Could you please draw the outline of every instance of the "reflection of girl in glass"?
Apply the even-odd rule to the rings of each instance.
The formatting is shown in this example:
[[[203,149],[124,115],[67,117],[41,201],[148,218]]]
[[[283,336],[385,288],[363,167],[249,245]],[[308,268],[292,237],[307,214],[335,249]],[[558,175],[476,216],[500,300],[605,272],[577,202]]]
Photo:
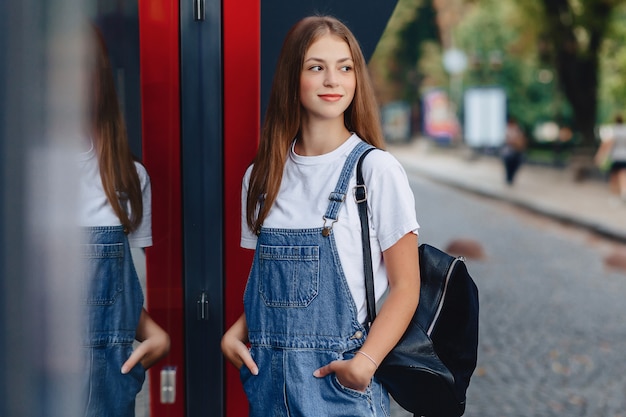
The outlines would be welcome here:
[[[79,166],[80,172],[79,223],[84,233],[85,287],[84,299],[86,306],[87,332],[84,339],[85,352],[88,362],[86,379],[86,416],[135,416],[135,398],[143,383],[146,369],[168,353],[170,341],[166,332],[152,320],[143,306],[143,293],[131,258],[130,247],[146,247],[152,245],[150,181],[145,168],[133,159],[127,140],[126,130],[120,109],[104,41],[99,31],[93,27],[90,47],[92,45],[90,95],[91,110],[87,116],[89,122],[87,146],[89,150],[80,155]],[[133,352],[133,343],[135,339],[141,342]]]

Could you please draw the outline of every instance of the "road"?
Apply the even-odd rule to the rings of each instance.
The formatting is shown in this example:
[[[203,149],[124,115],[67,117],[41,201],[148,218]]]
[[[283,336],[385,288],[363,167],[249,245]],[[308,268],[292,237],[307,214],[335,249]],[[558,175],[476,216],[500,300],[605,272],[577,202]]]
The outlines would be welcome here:
[[[602,261],[615,244],[586,232],[490,199],[485,199],[410,175],[420,226],[420,240],[444,249],[453,239],[470,238],[480,243],[487,257],[481,260],[467,260],[468,267],[479,288],[481,302],[479,360],[467,394],[466,417],[626,416],[626,360],[624,354],[626,343],[626,273],[605,268]],[[392,417],[403,417],[411,415],[394,407]]]

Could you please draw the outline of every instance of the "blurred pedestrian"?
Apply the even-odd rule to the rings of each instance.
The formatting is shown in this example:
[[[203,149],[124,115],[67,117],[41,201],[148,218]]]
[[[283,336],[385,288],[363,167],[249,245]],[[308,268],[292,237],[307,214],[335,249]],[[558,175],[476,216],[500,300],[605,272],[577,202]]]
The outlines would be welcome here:
[[[501,156],[503,160],[505,171],[505,180],[508,185],[512,185],[514,181],[515,176],[523,161],[524,154],[527,144],[526,136],[517,121],[513,116],[508,116],[505,134],[505,140],[501,152]]]
[[[85,264],[85,291],[84,296],[87,332],[84,339],[84,351],[87,361],[85,371],[85,417],[131,417],[135,415],[135,398],[141,389],[145,378],[145,370],[168,353],[170,343],[169,336],[149,315],[143,307],[143,292],[131,258],[130,247],[146,247],[152,245],[151,221],[151,194],[149,178],[145,168],[132,157],[113,79],[111,67],[103,37],[94,26],[88,44],[91,52],[88,90],[90,110],[86,115],[85,146],[88,150],[80,155],[79,223],[84,233],[83,253]],[[133,342],[136,340],[141,342],[133,352]]]
[[[614,120],[615,122],[609,131],[610,132],[602,141],[595,156],[595,162],[599,167],[607,166],[612,191],[619,196],[622,201],[626,203],[626,126],[621,115],[617,115]]]
[[[222,349],[227,359],[238,367],[253,417],[285,415],[316,417],[389,415],[389,394],[374,375],[378,366],[404,333],[418,302],[419,280],[415,202],[406,174],[398,161],[389,153],[377,150],[369,154],[362,166],[369,206],[372,259],[377,301],[387,291],[387,297],[371,327],[367,322],[364,269],[359,210],[352,192],[356,186],[356,161],[370,145],[382,147],[383,140],[377,107],[365,60],[356,39],[344,24],[332,17],[312,16],[299,21],[287,34],[277,65],[258,154],[243,179],[241,245],[256,252],[244,295],[244,313],[222,338]]]

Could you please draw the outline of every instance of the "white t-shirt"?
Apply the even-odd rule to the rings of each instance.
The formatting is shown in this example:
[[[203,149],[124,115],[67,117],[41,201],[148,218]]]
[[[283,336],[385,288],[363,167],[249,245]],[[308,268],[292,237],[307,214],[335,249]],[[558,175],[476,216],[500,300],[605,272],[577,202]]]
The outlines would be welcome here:
[[[382,252],[392,246],[407,233],[417,233],[419,226],[416,219],[414,197],[405,172],[400,163],[389,152],[373,151],[366,157],[362,166],[364,181],[367,188],[371,247],[376,297],[377,301],[386,291],[388,284]],[[347,156],[361,139],[354,133],[346,142],[332,152],[318,156],[302,156],[295,154],[292,147],[286,162],[278,195],[262,226],[269,228],[287,228],[294,229],[322,227],[324,215],[329,203],[328,197],[335,187]],[[342,267],[358,311],[358,319],[363,323],[366,319],[366,306],[360,222],[357,205],[353,197],[353,190],[356,184],[355,169],[350,180],[346,198],[339,211],[338,218],[332,229],[335,238]],[[255,250],[257,237],[247,226],[246,217],[247,192],[251,171],[250,166],[244,176],[242,190],[241,247]]]
[[[622,124],[617,124],[613,126],[613,137],[614,141],[611,153],[611,157],[612,161],[626,161],[626,125]]]
[[[120,226],[121,222],[110,205],[102,185],[96,153],[92,145],[90,151],[79,154],[79,171],[80,175],[79,183],[78,225],[91,227],[100,226]],[[143,212],[142,222],[137,229],[128,235],[130,246],[142,248],[152,246],[151,219],[151,192],[150,179],[144,166],[139,163],[135,162],[142,190]],[[130,213],[130,205],[127,203],[126,210]]]

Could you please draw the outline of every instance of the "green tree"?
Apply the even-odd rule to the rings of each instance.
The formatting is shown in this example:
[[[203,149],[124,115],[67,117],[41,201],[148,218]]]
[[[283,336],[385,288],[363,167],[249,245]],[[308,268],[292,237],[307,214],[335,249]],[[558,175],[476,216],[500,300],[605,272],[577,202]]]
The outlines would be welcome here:
[[[384,80],[392,84],[393,99],[418,100],[419,89],[415,84],[422,86],[435,80],[441,86],[447,85],[440,63],[441,51],[441,36],[436,36],[433,1],[438,8],[452,9],[461,19],[452,19],[452,26],[442,27],[446,34],[453,32],[453,45],[462,49],[468,54],[470,65],[464,76],[465,86],[479,84],[499,84],[507,90],[509,110],[528,126],[547,119],[571,125],[579,135],[581,150],[593,150],[596,144],[595,131],[598,122],[607,121],[617,112],[624,110],[626,93],[626,50],[623,46],[626,42],[626,0],[399,0],[398,5],[375,55]]]
[[[395,52],[395,56],[397,65],[391,74],[391,79],[397,82],[408,82],[416,88],[405,88],[403,93],[402,98],[410,102],[415,102],[419,100],[419,92],[418,87],[423,76],[419,70],[418,65],[422,52],[423,42],[437,40],[439,36],[435,18],[436,14],[431,0],[422,0],[417,7],[414,19],[409,20],[398,32],[398,37],[400,41]]]
[[[413,119],[412,128],[416,131],[420,105],[419,88],[424,77],[424,73],[418,64],[423,53],[423,46],[425,42],[438,41],[439,37],[432,0],[399,0],[385,31],[370,61],[370,69],[378,87],[379,99],[382,103],[398,100],[406,101],[412,106]]]
[[[574,116],[575,126],[582,136],[581,144],[585,147],[595,147],[595,130],[598,113],[599,67],[601,47],[607,33],[612,11],[625,0],[538,0],[543,7],[543,39],[547,44],[543,52],[551,58],[557,71],[561,90],[571,105]]]
[[[626,105],[626,47],[626,25],[622,24],[626,21],[626,4],[621,4],[615,8],[613,15],[609,23],[609,27],[600,54],[600,72],[599,113],[598,118],[599,122],[611,122],[617,113],[624,113]]]
[[[530,129],[540,122],[557,119],[561,122],[567,122],[571,117],[571,111],[566,101],[562,97],[555,81],[555,72],[551,63],[542,62],[537,55],[537,39],[541,31],[536,26],[529,24],[530,17],[537,14],[527,6],[523,10],[517,2],[492,0],[481,0],[472,4],[454,31],[458,46],[468,54],[469,65],[464,77],[465,86],[497,85],[505,90],[507,97],[507,111],[518,119],[526,128]]]

